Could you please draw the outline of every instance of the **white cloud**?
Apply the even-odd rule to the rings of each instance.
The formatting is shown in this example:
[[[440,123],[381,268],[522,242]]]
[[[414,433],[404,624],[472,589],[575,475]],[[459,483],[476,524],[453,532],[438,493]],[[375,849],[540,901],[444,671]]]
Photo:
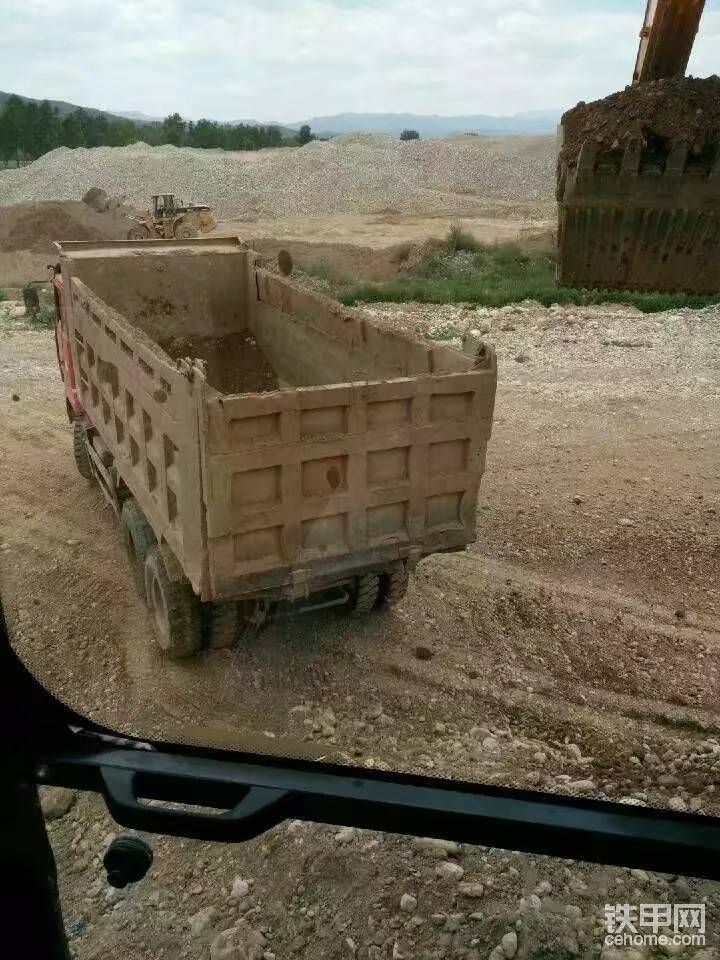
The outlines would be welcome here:
[[[279,119],[289,121],[340,111],[409,111],[425,113],[506,113],[546,107],[564,107],[611,92],[630,82],[645,0],[582,0],[520,0],[502,5],[493,0],[245,0],[128,0],[107,6],[92,0],[65,0],[60,17],[52,0],[3,0],[3,30],[0,36],[0,89],[114,109],[137,109],[160,116],[176,109],[190,117]],[[711,0],[691,67],[698,76],[719,70],[720,14]]]

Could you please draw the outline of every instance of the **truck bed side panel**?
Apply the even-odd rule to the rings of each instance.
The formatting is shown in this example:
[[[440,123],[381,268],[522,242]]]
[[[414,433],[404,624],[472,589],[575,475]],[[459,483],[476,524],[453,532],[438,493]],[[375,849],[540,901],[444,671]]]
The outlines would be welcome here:
[[[68,327],[79,391],[85,411],[113,456],[122,478],[149,521],[158,539],[167,541],[196,590],[201,591],[203,578],[202,508],[198,432],[198,405],[192,381],[164,358],[163,352],[96,296],[78,277],[70,277],[64,291]]]
[[[249,320],[258,342],[280,376],[298,386],[403,377],[464,371],[472,368],[472,362],[457,351],[438,344],[423,343],[374,324],[359,313],[315,292],[301,289],[280,276],[259,268],[256,272],[257,301],[252,306]]]

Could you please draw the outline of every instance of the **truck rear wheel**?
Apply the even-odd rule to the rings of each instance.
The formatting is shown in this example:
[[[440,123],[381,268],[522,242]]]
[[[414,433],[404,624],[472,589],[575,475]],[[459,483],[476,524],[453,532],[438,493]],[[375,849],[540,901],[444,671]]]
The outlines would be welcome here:
[[[351,615],[354,617],[360,617],[369,613],[374,609],[378,602],[380,593],[380,577],[375,574],[368,574],[358,578],[354,595],[351,601]]]
[[[83,419],[81,417],[73,420],[73,451],[75,461],[78,471],[82,477],[88,480],[93,480],[93,475],[90,457],[87,447],[87,433]]]
[[[238,603],[225,602],[221,603],[205,604],[203,608],[204,620],[205,646],[211,649],[222,649],[232,647],[239,638],[241,623]]]
[[[269,600],[262,598],[243,600],[239,606],[239,614],[242,639],[248,640],[258,635],[272,618],[275,607]]]
[[[156,539],[153,531],[139,506],[134,498],[129,498],[123,505],[120,519],[123,539],[133,575],[140,596],[146,596],[144,563],[148,550],[156,544]]]
[[[147,551],[144,564],[146,598],[152,616],[157,642],[164,653],[171,659],[179,659],[191,657],[199,651],[201,646],[201,604],[174,557],[167,550],[155,545]]]
[[[402,561],[399,561],[381,576],[381,603],[391,606],[395,606],[403,600],[406,594],[409,581],[409,577],[405,565]]]

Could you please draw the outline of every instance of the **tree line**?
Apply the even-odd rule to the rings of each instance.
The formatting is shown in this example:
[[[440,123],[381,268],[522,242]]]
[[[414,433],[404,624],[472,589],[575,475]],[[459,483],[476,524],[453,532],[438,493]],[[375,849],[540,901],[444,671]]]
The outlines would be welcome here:
[[[63,115],[47,100],[37,103],[12,95],[0,109],[0,162],[7,166],[8,162],[33,160],[47,152],[61,146],[70,147],[125,146],[141,140],[153,146],[167,144],[205,148],[217,148],[229,150],[255,150],[267,147],[303,144],[314,138],[308,125],[304,126],[296,137],[285,137],[277,126],[229,125],[210,120],[186,121],[178,112],[166,117],[162,122],[140,123],[127,119],[92,113],[80,108]]]

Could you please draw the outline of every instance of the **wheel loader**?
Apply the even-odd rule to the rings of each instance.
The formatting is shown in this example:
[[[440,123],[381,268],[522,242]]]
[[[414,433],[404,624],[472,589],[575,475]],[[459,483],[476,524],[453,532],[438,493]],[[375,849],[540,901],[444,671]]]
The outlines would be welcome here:
[[[170,194],[161,194],[152,196],[153,208],[140,216],[131,218],[136,222],[128,232],[127,239],[132,240],[161,239],[178,239],[185,240],[197,237],[199,233],[208,233],[217,226],[211,209],[208,205],[183,205],[183,201]]]
[[[558,281],[564,287],[670,292],[706,295],[720,293],[720,77],[701,79],[684,77],[706,0],[648,0],[633,82],[627,89],[592,104],[581,103],[562,117],[557,181],[559,262]]]

